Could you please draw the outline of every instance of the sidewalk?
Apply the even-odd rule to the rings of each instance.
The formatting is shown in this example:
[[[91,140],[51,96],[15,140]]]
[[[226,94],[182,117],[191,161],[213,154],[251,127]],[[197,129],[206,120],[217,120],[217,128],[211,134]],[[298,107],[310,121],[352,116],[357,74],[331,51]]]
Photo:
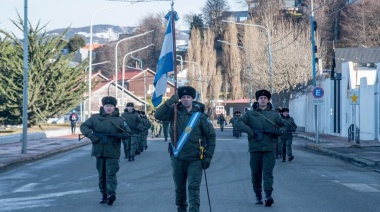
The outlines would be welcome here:
[[[306,148],[320,152],[333,157],[339,158],[343,160],[363,166],[368,167],[380,173],[380,142],[372,140],[360,141],[360,144],[354,144],[354,140],[349,142],[347,138],[330,135],[322,134],[319,135],[319,144],[316,143],[315,134],[311,133],[299,132],[296,137],[305,139],[304,142]]]
[[[0,144],[0,171],[4,171],[9,166],[17,164],[42,158],[47,156],[77,148],[85,145],[90,144],[90,139],[85,138],[78,142],[78,135],[67,135],[63,136],[48,138],[28,140],[27,145],[26,154],[21,154],[22,148],[22,142],[18,142],[10,143]]]

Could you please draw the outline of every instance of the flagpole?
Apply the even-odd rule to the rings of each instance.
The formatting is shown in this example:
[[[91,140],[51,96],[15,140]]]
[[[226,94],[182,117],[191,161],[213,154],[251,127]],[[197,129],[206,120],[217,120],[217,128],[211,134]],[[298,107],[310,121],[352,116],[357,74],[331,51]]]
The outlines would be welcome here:
[[[174,79],[175,83],[174,90],[174,96],[177,92],[177,74],[176,55],[176,44],[175,29],[174,10],[174,0],[172,0],[171,7],[171,15],[172,27],[173,45],[173,52],[174,70]],[[173,142],[174,148],[177,148],[178,133],[177,132],[177,102],[174,107],[174,120],[173,125],[174,123],[173,129],[174,133],[173,138],[174,141]]]

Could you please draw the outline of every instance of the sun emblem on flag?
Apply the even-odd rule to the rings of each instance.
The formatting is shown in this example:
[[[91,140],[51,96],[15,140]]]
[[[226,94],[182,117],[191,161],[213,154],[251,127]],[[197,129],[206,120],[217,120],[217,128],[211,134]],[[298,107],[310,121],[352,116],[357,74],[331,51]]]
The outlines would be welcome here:
[[[189,126],[185,128],[185,132],[188,133],[192,132],[191,131],[191,127]]]

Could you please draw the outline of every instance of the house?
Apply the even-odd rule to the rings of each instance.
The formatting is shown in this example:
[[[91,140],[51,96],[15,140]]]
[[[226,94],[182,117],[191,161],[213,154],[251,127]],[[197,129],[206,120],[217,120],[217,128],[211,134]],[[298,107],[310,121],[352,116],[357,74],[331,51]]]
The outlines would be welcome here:
[[[92,83],[94,86],[91,92],[91,111],[88,110],[88,94],[85,94],[81,105],[76,108],[77,111],[81,111],[78,113],[81,114],[83,120],[90,114],[98,113],[101,105],[101,99],[106,96],[110,95],[115,97],[116,89],[118,90],[117,97],[116,97],[118,102],[117,105],[121,113],[124,110],[126,102],[133,102],[135,106],[138,110],[144,110],[144,107],[146,104],[149,110],[149,103],[138,97],[127,89],[123,88],[119,84],[116,88],[116,83],[112,80],[109,79],[100,73],[102,72],[100,71],[92,75]]]
[[[226,100],[224,108],[226,112],[227,111],[226,115],[228,115],[232,117],[235,111],[239,111],[243,113],[248,110],[250,109],[250,99],[245,99],[239,99],[227,101]]]
[[[351,126],[357,126],[360,140],[380,140],[380,48],[346,48],[344,49],[336,49],[335,55],[336,61],[336,73],[331,73],[331,79],[326,76],[319,79],[316,85],[324,89],[324,94],[322,103],[317,105],[318,120],[316,120],[314,114],[313,94],[303,95],[291,100],[290,105],[290,113],[293,117],[300,128],[304,128],[306,132],[315,132],[315,121],[318,122],[318,132],[326,134],[330,134],[345,137],[351,136]]]
[[[150,100],[154,92],[154,88],[153,81],[154,83],[155,72],[148,68],[143,70],[139,69],[127,68],[129,69],[125,70],[124,77],[124,88],[139,98],[144,99],[145,96],[144,93],[146,94],[147,101],[150,102]],[[173,83],[169,81],[167,83],[167,88],[166,93],[163,99],[168,98],[170,98],[174,93],[174,83]],[[122,86],[123,84],[122,79],[123,75],[120,71],[118,74],[118,78],[117,80],[119,85]],[[144,80],[145,78],[146,86],[146,93],[144,91]],[[112,80],[116,81],[116,79]]]

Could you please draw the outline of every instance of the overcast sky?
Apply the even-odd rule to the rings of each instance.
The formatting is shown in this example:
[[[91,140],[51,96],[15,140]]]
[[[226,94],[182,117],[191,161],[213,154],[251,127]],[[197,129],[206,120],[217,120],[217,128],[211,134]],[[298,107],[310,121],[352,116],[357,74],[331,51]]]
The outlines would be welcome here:
[[[34,27],[39,20],[43,24],[47,24],[47,30],[58,29],[56,28],[76,27],[89,26],[91,22],[91,16],[94,14],[93,24],[107,24],[125,26],[136,26],[139,20],[143,18],[145,14],[161,12],[168,12],[171,8],[170,1],[149,2],[130,4],[130,3],[119,1],[95,0],[28,0],[28,17]],[[24,0],[0,0],[0,28],[19,34],[23,34],[17,30],[9,19],[13,20],[17,19],[17,10],[22,18],[24,15]],[[175,0],[174,8],[178,13],[180,18],[184,15],[193,12],[199,15],[201,7],[204,5],[205,0]],[[243,10],[242,5],[237,3],[240,0],[228,0],[231,10]],[[188,28],[180,21],[177,27],[181,29]],[[128,5],[111,9],[101,10],[105,8],[120,5]]]

